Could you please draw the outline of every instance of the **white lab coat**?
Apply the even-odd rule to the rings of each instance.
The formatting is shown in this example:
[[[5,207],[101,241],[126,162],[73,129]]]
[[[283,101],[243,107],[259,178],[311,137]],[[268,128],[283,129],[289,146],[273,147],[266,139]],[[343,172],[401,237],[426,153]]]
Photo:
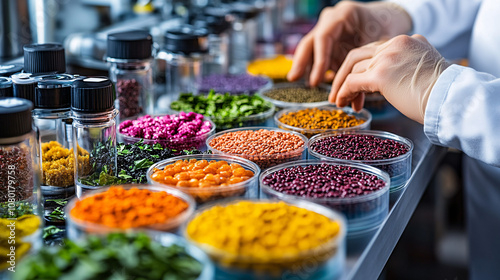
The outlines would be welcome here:
[[[392,0],[405,8],[413,19],[413,33],[424,35],[447,59],[468,58],[470,68],[454,65],[444,71],[434,86],[430,95],[425,114],[424,129],[425,133],[432,143],[462,150],[468,157],[464,158],[464,171],[466,194],[467,225],[469,238],[470,262],[470,279],[500,279],[500,167],[500,92],[500,0]]]

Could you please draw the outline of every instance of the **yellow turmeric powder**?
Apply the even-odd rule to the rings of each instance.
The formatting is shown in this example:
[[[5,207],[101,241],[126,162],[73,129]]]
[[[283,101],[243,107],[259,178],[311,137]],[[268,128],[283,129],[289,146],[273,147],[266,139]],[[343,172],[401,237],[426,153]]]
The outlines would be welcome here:
[[[272,79],[276,82],[277,81],[286,81],[286,76],[291,69],[292,65],[292,60],[282,55],[279,55],[273,58],[263,59],[257,59],[253,61],[248,64],[247,69],[248,73],[255,75],[263,75],[268,77]]]
[[[279,271],[279,266],[288,266],[299,263],[308,257],[303,253],[311,250],[320,248],[325,250],[318,253],[314,256],[324,260],[333,254],[336,248],[328,245],[339,235],[340,229],[339,222],[312,211],[282,202],[239,201],[225,206],[214,206],[196,216],[187,226],[186,233],[188,238],[202,245],[208,245],[227,253],[223,258],[220,254],[213,254],[212,257],[219,261],[222,265],[242,268],[257,267],[268,271]]]
[[[119,228],[124,229],[131,228],[146,227],[163,223],[176,217],[188,209],[188,203],[180,198],[163,191],[154,191],[146,189],[131,188],[127,190],[122,187],[114,186],[101,193],[90,196],[76,202],[73,208],[70,212],[71,217],[84,221],[103,225],[112,228]]]

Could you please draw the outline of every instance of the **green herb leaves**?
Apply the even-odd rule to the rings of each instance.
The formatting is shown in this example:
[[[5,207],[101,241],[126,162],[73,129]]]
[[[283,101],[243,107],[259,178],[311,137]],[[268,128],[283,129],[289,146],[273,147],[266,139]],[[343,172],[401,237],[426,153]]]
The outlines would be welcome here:
[[[21,279],[25,280],[44,279],[48,280],[57,279],[100,279],[104,280],[119,279],[127,280],[132,279],[170,279],[189,280],[198,278],[202,270],[202,264],[187,253],[184,248],[177,245],[165,247],[153,241],[145,234],[133,234],[113,233],[104,238],[93,236],[80,243],[66,241],[62,247],[56,248],[44,248],[37,254],[29,257],[21,263],[14,276],[15,280]]]

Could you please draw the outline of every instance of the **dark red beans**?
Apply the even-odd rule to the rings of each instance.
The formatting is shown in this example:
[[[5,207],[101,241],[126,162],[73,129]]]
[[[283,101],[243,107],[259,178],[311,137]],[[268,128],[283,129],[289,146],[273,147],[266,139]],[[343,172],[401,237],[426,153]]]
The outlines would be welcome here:
[[[287,194],[311,198],[340,198],[355,197],[372,193],[383,188],[386,183],[375,175],[370,174],[351,167],[331,164],[318,164],[320,165],[298,166],[282,169],[268,175],[263,179],[263,183],[276,191]]]
[[[312,143],[310,148],[319,154],[334,158],[349,160],[378,160],[394,158],[406,154],[409,150],[408,146],[394,140],[381,138],[370,135],[352,134],[341,134],[330,137],[326,137]]]

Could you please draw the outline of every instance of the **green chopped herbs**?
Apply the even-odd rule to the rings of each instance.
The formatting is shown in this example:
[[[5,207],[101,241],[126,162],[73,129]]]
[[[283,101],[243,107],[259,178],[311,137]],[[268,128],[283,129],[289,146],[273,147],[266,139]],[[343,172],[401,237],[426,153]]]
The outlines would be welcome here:
[[[208,95],[194,95],[191,93],[185,93],[180,95],[179,100],[172,102],[171,109],[178,111],[191,112],[195,112],[210,117],[218,129],[222,129],[240,126],[244,123],[245,117],[269,111],[273,105],[257,95],[231,95],[228,93],[222,94],[211,91]]]
[[[18,201],[13,203],[15,207],[10,207],[9,202],[4,202],[0,203],[0,218],[16,218],[20,217],[24,215],[33,214],[33,206],[31,203],[24,201]]]
[[[53,221],[62,221],[66,218],[64,218],[64,214],[65,214],[63,206],[57,206],[48,216],[48,218]]]
[[[63,232],[64,230],[57,227],[53,225],[49,226],[44,228],[43,238],[45,239],[52,236],[57,234],[58,233]]]
[[[143,143],[143,140],[133,144],[117,143],[117,168],[118,172],[117,176],[110,175],[105,169],[99,173],[95,173],[81,181],[83,183],[87,185],[97,186],[122,184],[131,183],[147,183],[146,173],[149,167],[155,163],[165,159],[180,155],[197,154],[203,153],[197,149],[180,151],[163,148],[159,143],[152,145]]]
[[[87,239],[78,243],[67,241],[60,247],[42,248],[38,253],[27,258],[20,264],[13,276],[14,280],[55,279],[110,279],[130,280],[135,279],[159,279],[186,280],[197,279],[201,273],[203,268],[202,264],[187,253],[183,247],[176,245],[165,247],[152,240],[145,234],[135,234],[113,233],[103,238],[91,236]]]

